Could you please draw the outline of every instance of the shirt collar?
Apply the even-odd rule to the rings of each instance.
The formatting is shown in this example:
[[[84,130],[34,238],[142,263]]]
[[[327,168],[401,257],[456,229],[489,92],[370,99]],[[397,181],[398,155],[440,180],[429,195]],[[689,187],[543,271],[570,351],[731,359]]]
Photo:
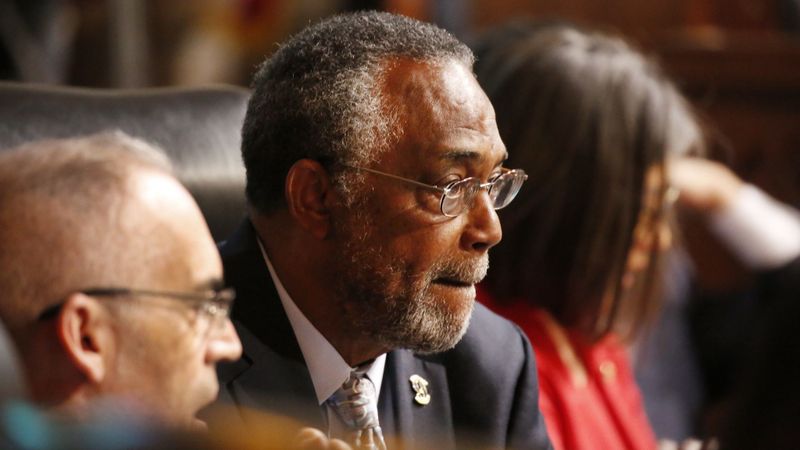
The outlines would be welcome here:
[[[351,372],[357,369],[349,366],[338,352],[332,345],[314,326],[295,304],[277,276],[265,250],[259,238],[258,243],[271,277],[296,338],[311,376],[318,402],[321,406],[349,377]],[[381,385],[385,366],[386,354],[382,354],[375,359],[366,371],[366,375],[374,384],[376,391],[380,396]]]

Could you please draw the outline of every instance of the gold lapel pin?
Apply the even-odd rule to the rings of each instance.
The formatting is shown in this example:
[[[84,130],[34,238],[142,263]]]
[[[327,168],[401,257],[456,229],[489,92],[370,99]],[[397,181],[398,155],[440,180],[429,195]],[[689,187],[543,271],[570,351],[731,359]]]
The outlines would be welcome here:
[[[416,374],[413,374],[409,379],[412,388],[415,393],[414,401],[418,404],[424,406],[429,404],[431,400],[430,395],[428,391],[428,381]]]

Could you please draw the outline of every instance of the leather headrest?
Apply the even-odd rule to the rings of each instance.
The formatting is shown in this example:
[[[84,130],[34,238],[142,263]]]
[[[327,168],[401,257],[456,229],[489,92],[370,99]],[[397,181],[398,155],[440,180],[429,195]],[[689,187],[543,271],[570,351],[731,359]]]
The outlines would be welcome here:
[[[241,127],[250,93],[245,89],[229,86],[216,86],[197,88],[157,88],[134,90],[112,90],[56,87],[0,82],[0,150],[36,139],[70,137],[117,129],[161,147],[171,160],[177,176],[195,197],[216,240],[222,240],[236,228],[245,212],[245,175],[240,153]]]

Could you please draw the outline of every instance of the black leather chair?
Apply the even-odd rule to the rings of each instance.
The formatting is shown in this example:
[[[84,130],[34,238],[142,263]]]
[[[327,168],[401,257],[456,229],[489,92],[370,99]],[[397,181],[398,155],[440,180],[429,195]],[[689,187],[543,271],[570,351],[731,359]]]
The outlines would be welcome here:
[[[0,321],[0,406],[7,400],[20,399],[27,395],[24,384],[23,379],[22,369],[16,353],[16,350],[6,329],[4,324]],[[2,444],[2,439],[0,436],[0,444]]]
[[[240,153],[240,131],[249,95],[248,90],[230,86],[217,86],[198,88],[158,88],[135,90],[109,90],[57,87],[0,82],[0,151],[35,139],[70,137],[117,129],[161,147],[173,163],[177,176],[195,197],[216,240],[222,240],[235,229],[245,211],[244,189],[245,179]]]

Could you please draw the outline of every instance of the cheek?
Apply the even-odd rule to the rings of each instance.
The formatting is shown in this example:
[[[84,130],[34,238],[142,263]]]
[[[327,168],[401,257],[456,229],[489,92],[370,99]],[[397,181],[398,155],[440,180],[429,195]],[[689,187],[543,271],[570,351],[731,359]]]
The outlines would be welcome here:
[[[391,284],[384,286],[389,290],[407,289],[415,280],[426,277],[433,267],[457,251],[463,224],[458,218],[448,218],[441,215],[428,213],[415,206],[406,205],[405,208],[387,202],[382,205],[365,206],[358,212],[352,212],[342,230],[354,239],[351,243],[355,252],[360,254],[358,263],[354,269],[372,272],[378,277]],[[365,214],[370,218],[358,219]]]
[[[189,374],[196,372],[199,367],[205,365],[205,356],[207,349],[207,341],[201,333],[196,332],[196,330],[190,330],[190,332],[183,336],[179,336],[175,341],[173,349],[173,357],[174,363],[186,368],[185,372]],[[192,376],[184,375],[186,379]]]
[[[199,407],[201,403],[209,400],[205,394],[214,380],[215,374],[213,367],[205,364],[205,345],[197,339],[190,339],[177,340],[170,351],[171,355],[166,359],[161,367],[164,386],[163,387],[165,396],[169,395],[172,409],[178,414],[185,416],[192,412],[191,408]]]
[[[396,240],[390,247],[384,247],[379,257],[381,266],[375,269],[383,271],[383,278],[391,284],[386,287],[394,291],[404,291],[410,289],[417,289],[421,287],[419,284],[424,282],[428,277],[430,272],[442,256],[438,251],[436,241],[430,242],[417,238]]]
[[[205,403],[212,400],[216,378],[213,368],[205,364],[205,341],[195,326],[194,321],[182,314],[178,315],[171,311],[150,311],[147,322],[134,325],[132,320],[123,332],[126,339],[120,349],[114,380],[115,391],[130,398],[145,408],[144,414],[153,414],[164,419],[181,423],[189,418]]]
[[[396,235],[389,245],[392,252],[404,261],[410,263],[418,270],[425,270],[437,261],[449,255],[453,255],[459,249],[459,241],[462,229],[457,218],[440,223],[429,223],[418,225],[414,228],[409,227],[406,233]]]
[[[200,334],[195,322],[184,317],[177,318],[173,316],[170,321],[164,321],[165,327],[158,330],[152,330],[150,345],[145,350],[150,356],[152,365],[163,380],[171,383],[184,384],[192,379],[190,374],[194,372],[198,366],[203,364],[204,356],[204,340]]]

